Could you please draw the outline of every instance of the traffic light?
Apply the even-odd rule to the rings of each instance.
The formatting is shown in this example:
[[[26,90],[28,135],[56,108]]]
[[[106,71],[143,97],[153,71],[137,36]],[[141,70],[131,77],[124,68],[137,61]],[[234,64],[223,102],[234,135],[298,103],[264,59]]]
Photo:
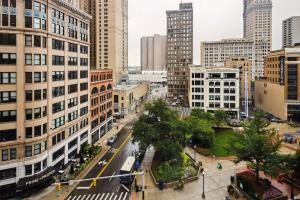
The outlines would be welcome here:
[[[96,187],[96,179],[93,179],[92,184],[93,187]]]
[[[56,184],[56,190],[59,191],[61,190],[61,184]]]

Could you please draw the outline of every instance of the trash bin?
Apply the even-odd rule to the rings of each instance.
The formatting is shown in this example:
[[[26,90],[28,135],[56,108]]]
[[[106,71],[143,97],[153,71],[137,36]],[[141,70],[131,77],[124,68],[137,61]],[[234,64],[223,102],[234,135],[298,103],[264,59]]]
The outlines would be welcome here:
[[[164,188],[164,182],[163,181],[159,181],[158,185],[159,189],[159,190],[163,190]]]

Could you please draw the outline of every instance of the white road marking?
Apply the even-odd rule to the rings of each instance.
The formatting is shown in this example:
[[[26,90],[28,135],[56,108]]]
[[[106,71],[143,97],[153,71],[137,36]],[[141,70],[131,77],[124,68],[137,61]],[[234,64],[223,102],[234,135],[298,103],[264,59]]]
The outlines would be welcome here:
[[[118,193],[121,186],[120,184],[117,191],[117,193]]]
[[[116,171],[114,171],[112,176],[113,176],[115,175]],[[112,177],[109,179],[109,183],[112,179]]]
[[[118,195],[116,195],[114,199],[115,200],[117,200]]]
[[[75,200],[77,196],[76,194],[72,199],[73,200]]]
[[[101,193],[98,193],[95,199],[96,200],[99,198],[100,194]]]
[[[69,200],[73,197],[71,196],[70,196],[66,199]]]
[[[121,193],[118,200],[121,200],[123,193],[122,191]]]
[[[82,198],[81,200],[84,200],[86,195],[86,193]]]
[[[128,193],[129,192],[125,193],[123,200],[126,200],[126,198],[128,194]]]
[[[114,195],[114,194],[113,192],[109,199],[110,200],[112,200],[112,198]]]
[[[79,200],[81,196],[80,194],[76,200]]]
[[[90,187],[86,187],[80,186],[75,189],[85,190],[90,189]]]
[[[89,194],[86,199],[86,200],[90,200],[89,199],[91,195],[92,194]]]
[[[102,199],[105,195],[105,193],[103,193],[100,199],[101,200],[102,200]]]
[[[121,184],[122,187],[128,192],[129,192],[129,190],[125,185]]]
[[[108,193],[104,200],[108,200],[107,199],[110,193]]]
[[[93,194],[93,197],[92,195],[91,200],[93,200],[96,195],[97,194]]]

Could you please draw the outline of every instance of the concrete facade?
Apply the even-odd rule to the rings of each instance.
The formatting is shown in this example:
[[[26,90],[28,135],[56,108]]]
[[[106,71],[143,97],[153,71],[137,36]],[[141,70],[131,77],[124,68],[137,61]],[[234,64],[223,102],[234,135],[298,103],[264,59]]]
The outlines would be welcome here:
[[[90,142],[89,131],[89,47],[89,23],[91,16],[80,10],[77,3],[56,0],[46,1],[17,0],[9,2],[7,9],[3,9],[6,5],[2,5],[1,15],[7,15],[9,20],[1,17],[0,30],[1,41],[0,66],[0,114],[1,118],[0,122],[0,171],[1,175],[0,182],[1,194],[13,193],[18,188],[31,188],[50,177],[54,170],[67,163],[73,156],[79,152],[83,144]],[[4,12],[10,9],[10,15]]]
[[[300,43],[300,16],[293,16],[295,17],[291,17],[283,21],[282,26],[282,44],[283,48],[286,47],[291,47],[298,43]]]
[[[255,92],[256,106],[267,112],[271,113],[276,116],[284,120],[289,120],[300,121],[300,82],[298,81],[300,76],[300,47],[295,47],[293,48],[285,48],[277,51],[273,51],[266,57],[265,62],[265,75],[264,79],[259,80],[255,81]]]
[[[206,112],[213,112],[222,109],[227,112],[238,118],[239,116],[239,69],[229,68],[214,68],[200,67],[190,66],[189,87],[189,102],[190,108],[198,108],[202,109]]]
[[[243,16],[244,38],[248,40],[254,42],[254,48],[253,55],[254,53],[253,77],[263,77],[264,73],[264,59],[269,52],[271,51],[272,47],[272,0],[244,0],[244,11]]]
[[[193,10],[192,3],[180,3],[179,10],[173,10],[167,11],[167,62],[168,92],[168,96],[171,98],[178,97],[183,105],[186,105],[188,102],[187,98],[188,90],[188,66],[193,64]]]
[[[129,73],[128,75],[130,83],[131,82],[148,82],[153,83],[166,84],[167,82],[167,72],[165,71],[144,71],[141,73]]]
[[[80,7],[89,14],[93,17],[91,21],[91,69],[113,69],[113,79],[114,83],[118,83],[122,75],[128,73],[128,0],[107,0],[103,1],[91,0],[80,0]]]
[[[141,70],[144,71],[162,71],[166,70],[167,48],[167,36],[159,35],[155,34],[154,36],[144,37],[141,38]]]
[[[141,105],[143,102],[147,100],[150,91],[150,87],[149,83],[141,83],[143,84],[138,84],[132,85],[134,84],[128,85],[117,85],[114,89],[113,93],[114,97],[114,113],[118,113],[123,116],[133,112],[137,109],[137,106]]]

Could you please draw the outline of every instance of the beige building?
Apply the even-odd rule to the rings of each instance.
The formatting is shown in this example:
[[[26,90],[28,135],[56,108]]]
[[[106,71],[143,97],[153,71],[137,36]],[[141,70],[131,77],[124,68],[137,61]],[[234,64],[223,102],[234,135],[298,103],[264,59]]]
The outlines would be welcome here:
[[[253,73],[254,77],[264,77],[264,59],[272,49],[272,0],[243,0],[244,6],[243,20],[244,24],[244,38],[249,41],[254,41],[254,49],[253,54],[254,58],[253,69]]]
[[[265,78],[255,81],[255,93],[256,107],[260,108],[266,112],[272,113],[274,115],[284,120],[289,120],[300,121],[300,85],[299,81],[300,73],[300,47],[298,46],[292,48],[286,48],[276,51],[272,51],[265,59]]]
[[[141,40],[141,70],[144,71],[162,71],[166,70],[166,65],[167,53],[166,55],[167,49],[167,37],[162,35],[155,34],[154,36],[142,37]]]
[[[139,105],[140,105],[145,101],[148,99],[149,94],[150,90],[150,86],[149,83],[141,83],[143,84],[118,85],[114,88],[113,92],[114,98],[114,113],[118,113],[122,116],[126,115],[135,111]]]
[[[171,10],[167,11],[167,71],[168,97],[172,99],[176,97],[180,99],[182,105],[188,105],[188,101],[187,97],[188,91],[188,73],[189,71],[188,66],[193,64],[193,8],[192,3],[180,3],[179,10]]]
[[[293,16],[283,21],[282,26],[282,44],[283,48],[286,47],[291,47],[298,43],[300,43],[300,16]]]
[[[0,27],[0,138],[0,189],[1,197],[14,194],[16,190],[29,189],[47,181],[59,166],[66,164],[75,154],[79,153],[82,145],[89,142],[89,70],[89,23],[91,16],[80,10],[76,5],[65,1],[57,0],[42,1],[38,0],[4,0],[2,3]]]
[[[251,81],[252,67],[252,62],[246,57],[232,57],[225,60],[224,66],[228,68],[232,68],[239,69],[240,75],[239,74],[240,84],[240,98],[242,101],[245,100],[245,86],[246,82],[245,79],[247,75],[248,95],[248,100],[251,100],[252,98],[252,91],[251,87],[252,79]]]
[[[80,0],[80,7],[89,14],[93,17],[91,21],[91,36],[90,40],[91,44],[91,69],[113,69],[113,77],[114,83],[118,83],[120,79],[122,74],[127,74],[128,70],[128,0]]]

